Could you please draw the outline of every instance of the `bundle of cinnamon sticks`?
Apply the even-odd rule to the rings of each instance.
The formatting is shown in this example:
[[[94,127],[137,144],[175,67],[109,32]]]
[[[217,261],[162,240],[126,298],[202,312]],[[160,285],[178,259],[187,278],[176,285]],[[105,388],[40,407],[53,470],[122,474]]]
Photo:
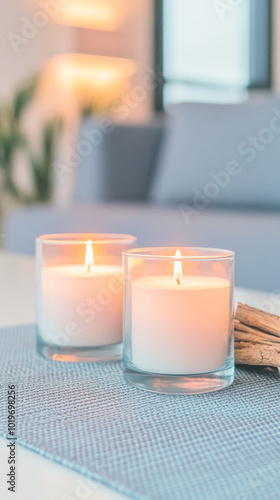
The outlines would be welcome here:
[[[257,365],[275,367],[280,367],[280,317],[245,305],[241,303],[238,303],[234,321],[235,337],[235,364]]]

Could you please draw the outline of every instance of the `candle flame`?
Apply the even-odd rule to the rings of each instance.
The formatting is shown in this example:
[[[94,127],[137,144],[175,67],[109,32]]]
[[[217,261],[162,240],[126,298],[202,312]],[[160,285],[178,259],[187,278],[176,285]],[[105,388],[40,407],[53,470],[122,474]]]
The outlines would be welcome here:
[[[85,260],[86,272],[89,273],[91,272],[93,264],[94,264],[94,258],[93,254],[92,241],[89,239],[86,243],[86,251]]]
[[[174,264],[174,279],[175,281],[179,286],[182,282],[183,277],[182,268],[182,262],[180,261],[175,261]],[[178,249],[176,252],[175,257],[181,257],[181,251]]]

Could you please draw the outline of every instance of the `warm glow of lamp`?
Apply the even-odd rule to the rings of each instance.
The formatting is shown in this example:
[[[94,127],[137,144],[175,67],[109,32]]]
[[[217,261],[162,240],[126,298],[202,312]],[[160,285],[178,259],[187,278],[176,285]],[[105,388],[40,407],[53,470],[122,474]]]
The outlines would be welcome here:
[[[136,72],[136,64],[131,60],[127,59],[84,54],[68,53],[54,56],[46,65],[41,84],[42,92],[51,97],[51,101],[56,100],[56,106],[64,115],[63,106],[67,115],[69,108],[73,108],[75,100],[80,103],[92,101],[97,109],[105,109],[111,104],[114,99],[118,99],[128,90],[130,82],[130,77]]]
[[[89,239],[86,243],[86,251],[85,260],[86,272],[89,273],[92,271],[92,267],[94,263],[93,249],[92,245],[92,241]]]
[[[119,0],[117,3],[116,0],[72,0],[63,6],[60,6],[60,10],[55,20],[61,24],[92,29],[111,31],[118,29],[122,23],[124,15],[127,10],[127,1]]]
[[[78,82],[87,82],[91,86],[112,84],[115,79],[130,77],[135,71],[135,65],[133,61],[121,58],[116,58],[92,55],[78,54],[62,54],[64,55],[55,56],[50,63],[50,68],[57,76],[61,80],[68,82],[70,80]]]
[[[175,261],[174,264],[174,279],[175,281],[179,286],[182,282],[183,277],[182,270],[182,262],[180,261]],[[175,257],[181,257],[181,251],[178,249],[175,254]]]

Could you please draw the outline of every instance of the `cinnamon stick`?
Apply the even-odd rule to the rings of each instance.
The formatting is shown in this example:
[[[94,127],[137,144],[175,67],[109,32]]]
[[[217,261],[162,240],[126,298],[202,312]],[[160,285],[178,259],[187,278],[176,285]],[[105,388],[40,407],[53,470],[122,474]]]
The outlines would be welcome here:
[[[238,303],[234,321],[235,337],[235,359],[237,364],[258,365],[263,366],[280,367],[280,317],[248,306],[240,303]]]
[[[264,332],[256,328],[251,327],[243,324],[235,320],[234,322],[235,332],[236,332],[235,339],[240,340],[256,342],[273,343],[280,343],[279,338],[269,333]]]
[[[273,334],[280,338],[280,317],[249,306],[238,302],[235,318],[245,325],[249,325],[257,328],[261,330]]]

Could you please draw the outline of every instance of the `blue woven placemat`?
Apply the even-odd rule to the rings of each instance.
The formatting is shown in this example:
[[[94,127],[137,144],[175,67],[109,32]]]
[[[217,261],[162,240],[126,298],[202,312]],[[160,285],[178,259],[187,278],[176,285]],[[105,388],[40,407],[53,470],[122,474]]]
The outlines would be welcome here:
[[[127,495],[134,499],[174,500],[189,499],[200,500],[210,499],[219,500],[280,499],[280,375],[260,369],[237,369],[235,384],[226,390],[215,393],[193,396],[165,396],[143,392],[126,385],[122,377],[121,363],[87,364],[68,364],[43,360],[35,351],[35,326],[23,326],[0,330],[1,407],[0,424],[1,435],[5,436],[7,425],[7,385],[12,383],[17,386],[17,431],[18,443]]]

